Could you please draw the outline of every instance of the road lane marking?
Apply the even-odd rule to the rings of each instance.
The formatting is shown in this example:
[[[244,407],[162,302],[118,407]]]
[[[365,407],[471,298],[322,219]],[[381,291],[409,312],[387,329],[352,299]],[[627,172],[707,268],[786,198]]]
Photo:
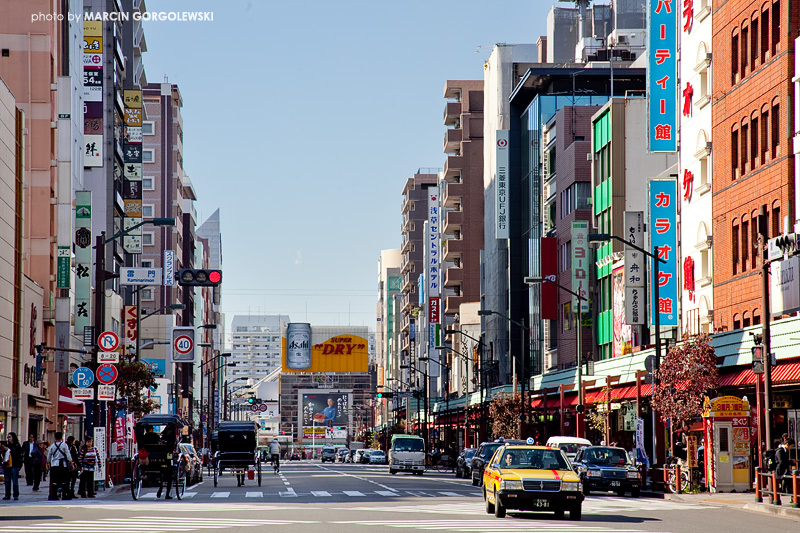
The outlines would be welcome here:
[[[311,494],[316,497],[331,497],[331,494],[327,491],[311,491]]]
[[[453,492],[441,491],[438,492],[438,493],[445,496],[454,497],[458,497],[462,496],[461,494]]]
[[[220,491],[222,492],[214,492],[209,496],[212,498],[227,498],[230,496],[230,492]]]
[[[399,496],[399,494],[397,492],[393,491],[376,491],[376,494],[378,494],[382,496],[390,496],[388,497],[395,496]]]
[[[360,491],[343,491],[344,494],[348,496],[355,497],[362,497],[366,495]]]
[[[259,491],[247,491],[245,495],[245,497],[249,497],[247,498],[254,497],[259,498],[263,497],[263,492]]]

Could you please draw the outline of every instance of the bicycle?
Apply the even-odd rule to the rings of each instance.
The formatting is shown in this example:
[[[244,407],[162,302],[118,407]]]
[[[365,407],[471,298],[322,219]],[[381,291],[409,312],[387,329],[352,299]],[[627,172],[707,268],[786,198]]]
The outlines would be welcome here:
[[[440,472],[454,471],[455,465],[453,461],[451,461],[450,457],[444,454],[439,461],[436,466],[437,471]]]
[[[684,493],[689,492],[691,483],[690,482],[688,467],[684,465],[682,461],[672,456],[665,465],[665,469],[667,469],[667,481],[666,479],[667,488],[673,493],[678,493],[677,465],[680,465],[680,492]]]

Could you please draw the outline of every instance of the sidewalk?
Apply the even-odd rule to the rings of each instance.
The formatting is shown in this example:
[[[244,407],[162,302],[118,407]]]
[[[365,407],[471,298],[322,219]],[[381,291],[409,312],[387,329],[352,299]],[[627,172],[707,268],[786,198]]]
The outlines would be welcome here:
[[[771,505],[766,497],[763,503],[756,503],[755,492],[743,493],[710,493],[706,492],[694,494],[678,494],[649,491],[643,491],[642,496],[646,497],[659,498],[679,502],[688,502],[700,504],[709,504],[725,506],[737,509],[765,513],[800,521],[800,508],[793,508],[791,504],[791,497],[782,497],[782,505]]]
[[[0,510],[5,506],[18,505],[28,505],[43,502],[48,502],[50,477],[48,475],[48,479],[40,484],[40,490],[34,493],[32,485],[27,485],[25,478],[20,478],[19,483],[20,495],[19,500],[1,500],[4,495],[4,489],[0,483]],[[118,487],[110,488],[106,487],[105,490],[101,487],[96,493],[96,498],[82,498],[77,496],[71,500],[57,500],[63,502],[90,502],[97,499],[101,499],[115,493]],[[79,481],[76,485],[76,492],[77,490]]]

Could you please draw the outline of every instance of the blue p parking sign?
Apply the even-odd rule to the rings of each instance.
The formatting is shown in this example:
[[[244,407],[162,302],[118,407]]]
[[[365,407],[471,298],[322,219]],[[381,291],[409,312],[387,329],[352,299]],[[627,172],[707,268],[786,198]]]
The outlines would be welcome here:
[[[91,369],[86,367],[80,367],[73,372],[72,380],[75,385],[79,388],[87,388],[91,386],[94,381],[94,375]]]

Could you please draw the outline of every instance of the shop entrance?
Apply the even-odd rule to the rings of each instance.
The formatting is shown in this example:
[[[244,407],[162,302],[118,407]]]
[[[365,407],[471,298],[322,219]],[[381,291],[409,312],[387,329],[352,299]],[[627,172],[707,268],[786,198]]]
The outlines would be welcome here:
[[[717,459],[717,468],[716,477],[718,486],[733,484],[733,469],[732,446],[732,424],[729,422],[717,422],[715,425],[716,432],[715,439],[715,451]]]

